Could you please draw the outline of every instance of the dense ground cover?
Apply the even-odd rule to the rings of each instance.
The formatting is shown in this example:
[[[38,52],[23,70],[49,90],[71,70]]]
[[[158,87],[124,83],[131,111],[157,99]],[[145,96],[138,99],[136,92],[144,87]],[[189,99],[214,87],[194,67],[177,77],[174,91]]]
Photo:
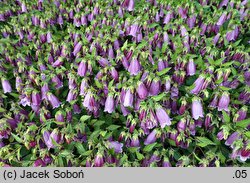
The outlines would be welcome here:
[[[138,0],[60,0],[32,0],[28,1],[18,0],[0,0],[0,150],[0,166],[7,166],[164,166],[249,166],[250,150],[250,130],[249,105],[250,101],[249,38],[249,2],[236,0],[202,0],[198,1]]]

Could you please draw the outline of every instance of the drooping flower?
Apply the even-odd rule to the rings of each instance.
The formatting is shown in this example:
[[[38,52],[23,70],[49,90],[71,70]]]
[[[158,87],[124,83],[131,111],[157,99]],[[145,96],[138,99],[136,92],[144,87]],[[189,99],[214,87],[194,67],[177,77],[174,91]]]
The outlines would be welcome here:
[[[227,14],[225,13],[223,13],[220,17],[216,24],[220,26],[223,25],[226,20]]]
[[[104,163],[103,155],[102,155],[99,153],[98,152],[95,158],[94,165],[96,167],[101,167],[105,164]]]
[[[156,109],[156,115],[161,127],[162,128],[164,128],[166,125],[170,126],[171,124],[171,119],[168,115],[165,109],[160,106],[157,106]]]
[[[130,89],[127,89],[124,99],[124,104],[123,102],[124,107],[133,107],[133,98],[134,100],[133,94]]]
[[[190,76],[194,75],[196,72],[196,67],[194,63],[193,59],[190,59],[187,66],[187,75]]]
[[[220,111],[225,110],[225,111],[229,111],[228,107],[230,102],[230,98],[228,93],[227,92],[223,92],[223,93],[220,99],[219,98],[218,107],[219,112]]]
[[[136,58],[132,59],[132,60],[128,68],[128,72],[129,71],[131,75],[136,75],[140,72],[141,66],[137,58]]]
[[[154,78],[150,85],[149,92],[149,93],[151,96],[155,96],[159,94],[160,90],[161,84],[160,80],[158,78]]]
[[[115,103],[114,99],[112,95],[108,95],[108,96],[105,102],[105,107],[104,112],[112,113],[114,111],[115,107]]]
[[[148,91],[144,83],[140,81],[138,83],[137,91],[139,98],[144,100],[145,99],[146,99],[148,95]]]
[[[93,111],[94,109],[95,104],[95,100],[93,94],[92,95],[91,90],[90,92],[89,90],[85,96],[83,103],[83,106],[87,108],[89,111]]]
[[[247,113],[248,109],[246,106],[243,106],[242,108],[238,110],[233,120],[235,122],[237,122],[243,120],[247,117]]]
[[[128,6],[127,10],[129,11],[133,11],[134,9],[134,0],[129,0]]]
[[[83,61],[81,61],[78,67],[78,72],[77,72],[79,76],[83,77],[84,76],[86,75],[88,67],[87,64],[87,62]]]
[[[38,91],[33,91],[32,94],[32,105],[39,106],[41,103],[41,97]]]
[[[62,112],[63,111],[57,111],[55,115],[55,117],[56,121],[60,122],[64,122],[65,121],[64,116]]]
[[[155,142],[157,138],[156,137],[156,130],[153,130],[147,137],[145,141],[144,142],[145,145],[147,145],[151,144]]]
[[[76,54],[79,53],[82,47],[82,46],[81,42],[79,42],[75,45],[73,53],[74,56],[78,55]]]
[[[192,100],[192,117],[196,120],[200,118],[200,117],[202,118],[204,117],[203,113],[203,109],[202,104],[200,99],[196,97],[195,96]]]
[[[57,108],[61,105],[61,103],[57,97],[53,94],[49,92],[50,93],[47,93],[48,100],[52,106],[54,108],[52,109]]]
[[[250,156],[250,149],[243,148],[242,150],[241,148],[239,155],[240,153],[239,157],[240,155],[240,160],[244,162],[247,161],[248,158],[249,160]]]
[[[177,124],[177,128],[179,132],[184,131],[186,130],[187,124],[187,120],[184,118],[182,118]]]
[[[131,24],[131,27],[129,35],[134,36],[132,37],[136,37],[137,32],[138,28],[139,28],[137,24],[133,24],[132,26]]]
[[[9,81],[7,79],[3,78],[2,78],[1,82],[2,80],[2,86],[4,93],[8,93],[12,92],[12,88]]]
[[[123,144],[116,141],[110,141],[112,142],[108,142],[108,145],[110,149],[114,149],[115,153],[122,153],[123,149],[122,151],[123,145]]]
[[[191,91],[192,94],[196,94],[197,95],[202,89],[203,84],[205,80],[204,76],[200,75],[196,80],[194,83],[195,86]]]
[[[240,138],[240,134],[237,132],[235,132],[231,134],[228,138],[225,143],[225,145],[230,146],[234,143],[234,141]]]

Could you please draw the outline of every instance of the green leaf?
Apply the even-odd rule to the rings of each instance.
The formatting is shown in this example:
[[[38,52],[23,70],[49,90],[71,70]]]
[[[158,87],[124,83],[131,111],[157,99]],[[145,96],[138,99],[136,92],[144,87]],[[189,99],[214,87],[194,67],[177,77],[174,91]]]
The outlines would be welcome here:
[[[86,153],[86,151],[83,146],[80,142],[76,142],[75,144],[75,148],[76,147],[79,154],[83,154],[85,151]]]
[[[107,127],[107,129],[112,131],[117,129],[121,126],[117,125],[109,125],[111,126]]]
[[[144,152],[148,152],[152,151],[152,150],[157,143],[153,143],[153,144],[146,145],[143,150]]]
[[[72,155],[70,154],[72,153],[68,150],[63,150],[65,151],[60,152],[60,156],[61,155],[65,157]]]
[[[157,26],[159,24],[155,23],[153,23],[149,25],[149,28],[153,28]]]
[[[245,131],[245,136],[249,138],[250,138],[250,131],[246,132]]]
[[[166,93],[161,93],[160,95],[154,96],[152,97],[154,101],[158,101],[157,102],[163,99],[166,95]]]
[[[220,89],[224,91],[227,91],[232,89],[224,86],[219,86]]]
[[[23,140],[19,137],[16,135],[12,133],[11,134],[16,141],[20,143],[23,143]]]
[[[142,154],[137,151],[136,150],[136,155],[138,160],[141,160],[145,158],[143,154]]]
[[[230,116],[224,111],[222,111],[224,121],[227,123],[231,122],[230,121]]]
[[[5,109],[0,107],[0,112],[5,112],[6,110]]]
[[[158,77],[159,76],[161,76],[167,73],[171,68],[166,68],[162,70],[163,71],[157,72]]]
[[[85,156],[89,156],[92,152],[92,150],[90,150],[85,152],[81,155]]]
[[[221,58],[215,61],[214,64],[215,65],[217,66],[220,65],[225,58],[223,58],[225,57]]]
[[[245,128],[250,124],[250,118],[244,120],[242,120],[236,123],[236,126],[240,127]]]
[[[122,158],[120,160],[120,165],[122,165],[126,160],[127,162],[128,157],[125,153]]]
[[[209,145],[216,145],[216,144],[207,138],[205,137],[197,137],[198,142],[197,145],[201,147],[205,147]]]
[[[90,118],[92,116],[84,115],[80,118],[81,123],[82,122],[84,122]]]

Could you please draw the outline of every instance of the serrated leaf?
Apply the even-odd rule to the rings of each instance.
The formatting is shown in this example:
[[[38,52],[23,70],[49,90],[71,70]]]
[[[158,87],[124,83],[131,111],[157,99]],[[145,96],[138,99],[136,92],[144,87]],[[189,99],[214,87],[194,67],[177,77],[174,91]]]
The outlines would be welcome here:
[[[166,93],[161,93],[160,95],[154,96],[152,97],[154,101],[158,101],[157,102],[163,99],[166,95]]]
[[[128,156],[125,154],[124,154],[122,158],[120,160],[120,165],[121,165],[126,161],[127,161]]]
[[[209,145],[216,145],[216,144],[207,138],[205,137],[198,137],[196,138],[198,141],[197,145],[201,147],[205,147]]]
[[[153,23],[149,25],[149,28],[153,28],[157,26],[159,24],[155,23]]]
[[[81,123],[82,122],[84,122],[90,118],[92,116],[84,115],[80,118]]]
[[[136,155],[138,160],[141,160],[145,158],[143,154],[142,154],[137,151],[136,150]]]
[[[107,129],[112,131],[117,129],[121,126],[117,125],[111,125],[107,127]]]
[[[16,141],[20,143],[23,143],[23,140],[19,137],[16,135],[12,133],[11,134]]]
[[[219,88],[224,91],[228,91],[232,89],[224,86],[220,86]]]
[[[5,109],[0,107],[0,112],[5,112],[6,110]]]
[[[244,135],[249,138],[250,138],[250,131],[247,132],[246,131]]]
[[[90,151],[86,151],[81,155],[85,156],[89,156],[92,152],[92,150],[88,150]]]
[[[157,72],[158,77],[159,76],[161,76],[167,73],[171,68],[166,68],[162,70],[163,71]]]
[[[76,147],[79,154],[82,154],[86,152],[86,151],[83,146],[80,142],[76,142],[75,144],[75,148]]]
[[[217,60],[214,62],[214,65],[218,66],[219,65],[220,65],[225,58],[221,58]]]
[[[247,119],[243,120],[242,120],[236,123],[236,126],[240,127],[245,128],[249,125],[250,125],[250,118]]]
[[[230,116],[223,110],[222,112],[224,121],[227,123],[231,122],[230,121]]]
[[[146,145],[143,150],[144,152],[148,152],[152,151],[152,150],[157,143],[153,143],[153,144]]]

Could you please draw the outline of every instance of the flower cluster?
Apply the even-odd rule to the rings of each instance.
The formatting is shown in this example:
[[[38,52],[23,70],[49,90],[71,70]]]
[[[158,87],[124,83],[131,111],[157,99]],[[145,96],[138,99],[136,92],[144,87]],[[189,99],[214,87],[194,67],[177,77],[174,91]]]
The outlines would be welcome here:
[[[196,166],[223,166],[246,165],[250,158],[250,121],[249,114],[250,95],[249,16],[249,5],[247,0],[201,0],[197,1],[133,0],[46,0],[14,1],[2,0],[0,10],[0,142],[0,166],[84,166],[88,167],[115,166],[175,166],[179,167]]]

